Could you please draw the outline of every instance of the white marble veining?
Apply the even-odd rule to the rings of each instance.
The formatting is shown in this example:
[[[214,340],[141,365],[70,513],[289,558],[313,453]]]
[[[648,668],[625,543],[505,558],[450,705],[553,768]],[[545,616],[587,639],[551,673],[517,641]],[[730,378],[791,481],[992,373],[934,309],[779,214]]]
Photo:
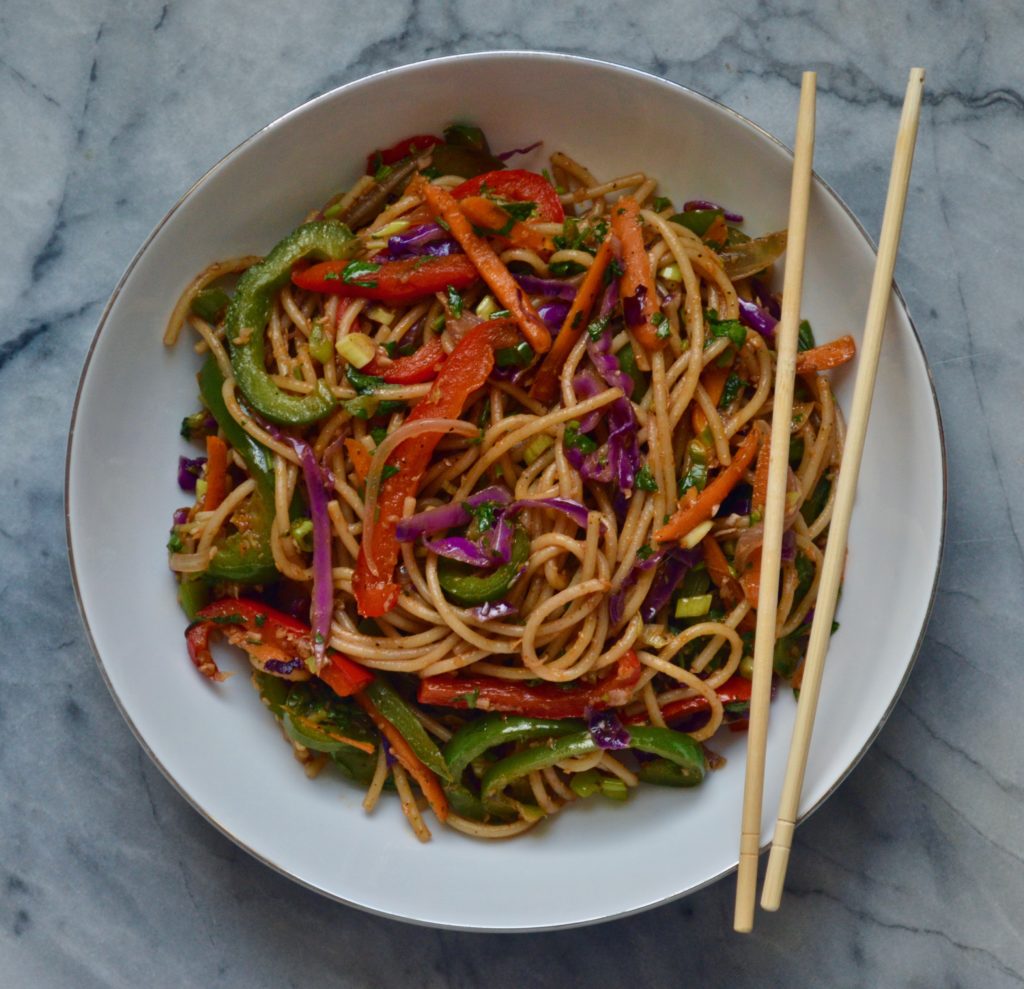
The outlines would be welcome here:
[[[657,0],[641,7],[601,0],[546,5],[308,0],[295,6],[192,0],[4,0],[0,22],[0,420],[9,424],[0,449],[0,622],[4,641],[0,680],[0,780],[0,987],[419,986],[429,987],[609,985],[1004,987],[1024,983],[1024,775],[1021,753],[1024,444],[1019,413],[1024,296],[1018,247],[1024,223],[1023,8],[1007,2],[915,2],[809,5],[784,0],[698,5]],[[121,719],[97,672],[75,606],[65,554],[61,494],[66,435],[77,377],[104,301],[144,236],[197,176],[249,133],[313,95],[369,72],[425,57],[489,48],[542,48],[596,56],[646,69],[718,98],[790,141],[801,69],[819,70],[817,170],[876,232],[906,69],[924,63],[930,74],[897,276],[932,363],[949,446],[949,521],[945,564],[933,618],[910,685],[877,742],[838,793],[799,830],[785,908],[744,939],[731,934],[731,880],[647,914],[597,928],[514,938],[435,932],[381,920],[318,898],[251,859],[199,818],[150,763]]]

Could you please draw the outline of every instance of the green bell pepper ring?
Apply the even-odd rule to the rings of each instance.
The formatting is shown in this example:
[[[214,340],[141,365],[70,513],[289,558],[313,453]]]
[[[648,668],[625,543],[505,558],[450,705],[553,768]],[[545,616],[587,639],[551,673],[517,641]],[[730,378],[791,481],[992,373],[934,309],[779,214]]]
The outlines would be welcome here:
[[[501,566],[491,573],[482,575],[474,568],[446,558],[438,559],[438,580],[446,596],[457,604],[467,607],[498,600],[505,596],[519,575],[529,556],[530,548],[530,538],[523,528],[517,527],[514,537],[510,562]]]
[[[584,725],[578,720],[572,719],[557,720],[495,714],[483,717],[466,725],[457,732],[447,744],[444,750],[444,756],[453,777],[459,779],[469,764],[492,747],[511,742],[558,737],[579,731]]]
[[[275,580],[278,575],[271,548],[270,535],[274,514],[274,476],[270,451],[247,433],[228,412],[222,394],[224,378],[215,359],[210,357],[198,374],[200,394],[205,405],[224,433],[228,442],[243,458],[256,485],[253,501],[254,526],[247,531],[235,533],[220,544],[205,573],[208,579],[247,584],[264,584]]]
[[[405,739],[423,764],[444,781],[452,781],[452,775],[446,762],[409,705],[403,700],[399,694],[382,679],[377,678],[364,689],[366,694],[380,713]]]
[[[263,260],[249,268],[239,280],[236,291],[225,316],[225,334],[230,346],[231,362],[239,387],[254,409],[271,421],[283,425],[303,425],[320,420],[332,411],[336,401],[323,381],[318,384],[318,390],[308,395],[291,395],[278,388],[266,370],[264,336],[274,295],[289,281],[294,264],[310,256],[318,260],[338,260],[352,257],[360,249],[360,242],[345,225],[334,221],[314,221],[301,226],[277,244]]]

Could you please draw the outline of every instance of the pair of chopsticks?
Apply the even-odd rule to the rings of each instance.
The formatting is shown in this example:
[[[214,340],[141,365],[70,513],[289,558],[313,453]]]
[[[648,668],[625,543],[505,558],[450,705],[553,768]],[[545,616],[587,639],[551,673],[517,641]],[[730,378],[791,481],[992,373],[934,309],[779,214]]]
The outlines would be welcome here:
[[[923,87],[924,69],[914,67],[910,74],[896,143],[849,422],[824,557],[786,772],[761,900],[764,910],[777,910],[780,905],[804,777],[824,666],[845,558],[849,526],[869,416],[910,175]],[[788,453],[814,142],[816,73],[807,71],[803,76],[797,126],[790,206],[788,252],[784,281],[781,319],[777,331],[777,356],[757,619],[755,639],[746,772],[734,919],[737,932],[752,931],[757,879],[768,719],[787,481]]]

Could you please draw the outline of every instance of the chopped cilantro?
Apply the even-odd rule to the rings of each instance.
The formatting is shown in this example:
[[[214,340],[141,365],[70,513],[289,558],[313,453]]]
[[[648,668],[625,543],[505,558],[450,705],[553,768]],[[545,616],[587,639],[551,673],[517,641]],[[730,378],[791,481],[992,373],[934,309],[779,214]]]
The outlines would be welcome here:
[[[661,212],[672,207],[671,200],[666,197],[659,196],[654,198],[653,202],[654,212]]]
[[[659,488],[648,463],[644,465],[636,476],[636,487],[640,490],[650,492],[657,492]]]
[[[347,379],[358,395],[362,395],[374,393],[384,385],[383,378],[374,375],[364,374],[351,365],[347,365],[346,374]]]
[[[448,303],[449,308],[453,317],[458,318],[462,315],[463,309],[463,299],[459,292],[452,286],[448,285],[446,290]]]
[[[367,288],[376,288],[378,284],[376,280],[366,278],[379,270],[381,266],[374,262],[359,260],[353,260],[346,265],[341,274],[342,280],[347,284],[355,285]]]
[[[745,343],[747,330],[738,320],[719,320],[716,310],[707,310],[705,315],[711,335],[715,338],[727,337],[736,347],[742,347]]]
[[[798,338],[798,351],[805,351],[815,347],[815,339],[811,325],[808,320],[802,320],[799,325]]]
[[[732,372],[726,380],[723,390],[721,398],[718,404],[720,408],[726,408],[732,403],[741,392],[744,386],[743,380],[736,374]]]
[[[579,451],[584,454],[588,454],[594,452],[597,448],[597,442],[590,437],[584,434],[579,433],[579,421],[573,420],[566,424],[563,440],[565,446]]]
[[[599,340],[603,335],[608,323],[608,316],[600,317],[590,323],[587,329],[588,336],[595,342]]]

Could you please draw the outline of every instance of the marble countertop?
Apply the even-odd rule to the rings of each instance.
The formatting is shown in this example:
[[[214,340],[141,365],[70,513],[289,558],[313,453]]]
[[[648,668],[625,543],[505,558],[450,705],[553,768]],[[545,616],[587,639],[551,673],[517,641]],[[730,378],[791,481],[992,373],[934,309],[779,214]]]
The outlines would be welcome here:
[[[1024,771],[1021,753],[1024,444],[1019,411],[1024,293],[1016,250],[1024,224],[1023,8],[1009,3],[898,2],[812,6],[777,0],[719,5],[574,3],[548,5],[404,2],[373,5],[309,0],[299,7],[195,0],[6,0],[0,13],[0,420],[10,424],[0,449],[0,588],[4,658],[0,666],[3,800],[0,804],[0,984],[11,987],[420,986],[674,985],[693,980],[709,986],[1010,986],[1024,983]],[[427,57],[490,48],[545,48],[623,62],[703,91],[790,140],[802,68],[819,71],[817,170],[876,233],[892,142],[908,66],[928,66],[928,86],[897,276],[924,341],[944,415],[949,458],[949,525],[940,591],[915,672],[878,741],[838,792],[798,832],[785,907],[744,938],[731,933],[732,880],[652,912],[596,928],[514,938],[431,931],[384,920],[323,900],[248,857],[194,812],[149,761],[118,714],[95,666],[76,608],[65,550],[62,495],[66,435],[78,376],[102,306],[120,274],[154,224],[200,174],[248,134],[306,99],[375,70]]]

